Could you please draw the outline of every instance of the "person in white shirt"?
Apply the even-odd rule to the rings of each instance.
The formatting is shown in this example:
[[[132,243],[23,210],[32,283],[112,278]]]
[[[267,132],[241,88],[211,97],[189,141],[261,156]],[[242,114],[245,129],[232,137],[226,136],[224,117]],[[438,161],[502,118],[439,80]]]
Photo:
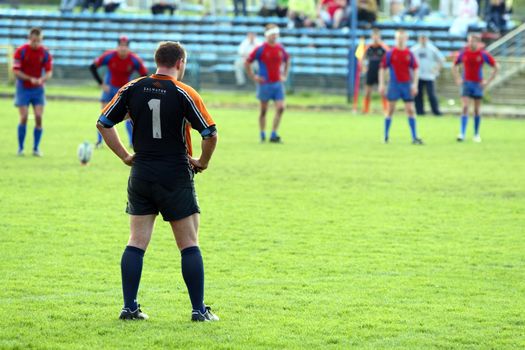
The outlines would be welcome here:
[[[424,104],[424,89],[426,89],[433,114],[437,116],[441,116],[438,100],[436,96],[434,83],[439,74],[440,70],[445,62],[445,58],[438,48],[429,41],[428,34],[424,32],[419,35],[418,43],[410,49],[418,61],[419,66],[418,92],[415,98],[415,107],[417,115],[425,115]]]
[[[248,32],[246,37],[241,43],[238,48],[238,56],[234,63],[235,73],[236,80],[237,86],[242,86],[246,84],[246,79],[244,65],[249,55],[255,48],[261,44],[261,43],[254,32]]]
[[[464,37],[467,34],[469,25],[477,22],[478,18],[478,4],[476,0],[459,0],[454,2],[455,6],[454,13],[455,18],[449,30],[450,34]]]

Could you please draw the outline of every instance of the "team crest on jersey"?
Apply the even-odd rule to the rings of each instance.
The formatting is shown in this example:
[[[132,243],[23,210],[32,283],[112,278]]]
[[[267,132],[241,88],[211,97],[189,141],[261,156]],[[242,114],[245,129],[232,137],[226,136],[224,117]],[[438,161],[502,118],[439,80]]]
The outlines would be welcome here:
[[[160,82],[156,81],[153,83],[152,84],[153,86],[157,88],[163,88],[163,86]]]
[[[477,62],[481,62],[482,58],[479,56],[477,56],[476,59]]]

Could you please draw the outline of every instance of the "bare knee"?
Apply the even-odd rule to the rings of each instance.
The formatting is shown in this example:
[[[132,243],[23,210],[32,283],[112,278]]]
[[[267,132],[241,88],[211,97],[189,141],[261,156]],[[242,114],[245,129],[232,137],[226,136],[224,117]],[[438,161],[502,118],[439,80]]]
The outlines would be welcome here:
[[[38,128],[42,128],[42,115],[35,115],[35,127]]]

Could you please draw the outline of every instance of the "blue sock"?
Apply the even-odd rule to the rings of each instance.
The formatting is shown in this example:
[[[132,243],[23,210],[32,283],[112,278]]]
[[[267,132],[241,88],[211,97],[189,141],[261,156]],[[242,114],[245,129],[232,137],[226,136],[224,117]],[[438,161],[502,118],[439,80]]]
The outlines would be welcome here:
[[[181,251],[181,266],[183,278],[187,287],[193,310],[198,310],[203,313],[205,312],[204,299],[204,271],[203,262],[200,250],[198,246],[195,246],[186,248]]]
[[[24,144],[27,126],[26,124],[19,124],[18,127],[18,136],[19,150],[23,150],[24,148]]]
[[[35,126],[34,131],[34,146],[33,150],[37,151],[39,148],[40,141],[42,136],[43,130],[42,128],[36,128]]]
[[[278,136],[276,131],[272,131],[271,134],[271,138],[274,139],[272,138],[277,138]]]
[[[132,311],[134,311],[138,308],[137,299],[137,295],[141,277],[143,262],[144,250],[136,247],[127,246],[124,251],[121,261],[121,267],[122,285],[124,301],[124,308],[128,308]]]
[[[411,116],[408,117],[408,122],[410,127],[412,139],[413,140],[417,139],[416,125],[416,121],[415,117]]]
[[[266,138],[266,134],[265,131],[261,131],[260,133],[260,137],[263,142]]]
[[[132,121],[128,119],[127,121],[126,119],[126,129],[128,134],[130,145],[133,145],[133,126]]]
[[[392,119],[390,118],[385,118],[384,135],[385,140],[388,140],[389,136],[389,132],[392,121]]]
[[[462,115],[461,118],[461,123],[460,134],[462,138],[465,138],[468,121],[468,115]]]
[[[474,133],[477,137],[479,134],[479,130],[480,126],[481,118],[479,115],[475,115],[477,116],[474,116]]]
[[[103,140],[102,136],[99,131],[98,133],[97,131],[97,144],[101,144]]]

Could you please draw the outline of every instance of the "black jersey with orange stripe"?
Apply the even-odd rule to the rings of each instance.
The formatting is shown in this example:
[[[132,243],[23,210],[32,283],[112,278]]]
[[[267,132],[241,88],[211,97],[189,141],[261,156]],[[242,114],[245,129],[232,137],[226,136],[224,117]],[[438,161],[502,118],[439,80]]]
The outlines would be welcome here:
[[[111,127],[129,117],[133,123],[133,143],[135,154],[135,159],[130,176],[150,181],[156,181],[187,180],[192,178],[192,173],[189,166],[188,155],[192,156],[190,129],[195,129],[204,137],[209,137],[216,133],[215,123],[207,110],[201,97],[193,88],[168,76],[155,74],[148,77],[142,77],[132,81],[122,87],[113,99],[103,110],[98,122],[107,127]]]

